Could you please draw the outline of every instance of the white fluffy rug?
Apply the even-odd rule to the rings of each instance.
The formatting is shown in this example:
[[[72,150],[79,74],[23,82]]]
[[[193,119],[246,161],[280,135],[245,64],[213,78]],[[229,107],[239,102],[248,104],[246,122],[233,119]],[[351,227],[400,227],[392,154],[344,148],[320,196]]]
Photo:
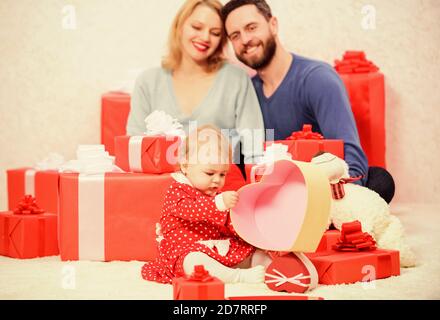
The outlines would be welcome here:
[[[96,262],[61,262],[58,257],[54,257],[26,260],[18,260],[0,257],[0,299],[139,299],[158,300],[172,299],[172,285],[164,285],[141,280],[140,273],[142,262],[112,262],[108,263]],[[408,241],[418,255],[419,265],[415,268],[401,270],[401,276],[376,281],[367,285],[360,283],[350,285],[320,286],[308,294],[323,297],[327,299],[440,299],[440,205],[432,206],[422,205],[394,206],[393,211],[402,221],[406,228]],[[279,293],[271,291],[263,284],[257,285],[226,285],[226,296],[266,295],[279,295]]]

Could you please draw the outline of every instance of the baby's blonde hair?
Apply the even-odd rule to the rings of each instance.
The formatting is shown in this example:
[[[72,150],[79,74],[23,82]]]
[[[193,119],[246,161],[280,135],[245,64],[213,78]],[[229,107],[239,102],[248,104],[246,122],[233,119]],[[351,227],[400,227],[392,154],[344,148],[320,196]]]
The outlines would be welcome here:
[[[230,164],[232,161],[232,149],[228,139],[221,132],[218,128],[212,125],[203,125],[192,131],[186,138],[181,151],[181,158],[180,163],[181,165],[194,164]]]

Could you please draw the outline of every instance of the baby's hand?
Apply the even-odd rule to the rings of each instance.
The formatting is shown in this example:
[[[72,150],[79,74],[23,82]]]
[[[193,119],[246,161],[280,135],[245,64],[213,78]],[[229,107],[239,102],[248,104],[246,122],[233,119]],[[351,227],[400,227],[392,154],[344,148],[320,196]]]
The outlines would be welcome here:
[[[222,193],[223,201],[227,209],[230,209],[235,207],[238,202],[239,198],[239,196],[237,192],[233,191],[226,191]]]

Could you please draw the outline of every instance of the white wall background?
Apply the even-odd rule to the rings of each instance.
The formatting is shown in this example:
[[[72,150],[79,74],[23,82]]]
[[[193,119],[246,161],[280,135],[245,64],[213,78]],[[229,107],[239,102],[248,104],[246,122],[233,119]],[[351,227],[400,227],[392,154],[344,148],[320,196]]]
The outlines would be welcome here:
[[[133,71],[159,65],[172,19],[183,0],[0,0],[0,210],[6,209],[6,188],[5,169],[30,165],[44,158],[53,150],[69,159],[73,158],[77,144],[100,143],[100,97],[103,92],[120,86],[133,79]],[[300,54],[333,63],[335,58],[340,58],[345,50],[365,50],[368,58],[375,62],[386,76],[387,92],[387,164],[397,183],[396,202],[440,202],[440,167],[436,164],[440,153],[438,134],[440,125],[440,85],[440,2],[436,0],[269,0],[275,15],[279,17],[282,39],[288,49]],[[371,4],[377,12],[375,29],[364,30],[362,8]],[[77,21],[70,19],[73,11]],[[63,28],[75,25],[76,29]]]

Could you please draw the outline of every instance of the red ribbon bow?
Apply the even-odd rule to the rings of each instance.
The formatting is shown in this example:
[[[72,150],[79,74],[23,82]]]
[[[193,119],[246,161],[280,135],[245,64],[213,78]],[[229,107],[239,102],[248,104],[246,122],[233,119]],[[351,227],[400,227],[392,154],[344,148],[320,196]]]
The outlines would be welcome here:
[[[364,51],[346,51],[343,57],[343,60],[335,60],[335,68],[338,73],[342,74],[365,73],[376,72],[380,69],[372,62],[367,60]]]
[[[302,131],[297,131],[292,133],[290,137],[286,138],[286,140],[321,140],[325,138],[320,134],[312,131],[312,125],[308,124],[306,124],[305,126],[304,124]]]
[[[334,184],[330,184],[331,186],[332,193],[333,199],[338,200],[342,199],[345,197],[345,193],[344,184],[351,183],[358,180],[362,179],[365,176],[357,176],[359,177],[348,178],[344,178],[339,180],[339,182]]]
[[[186,279],[193,281],[206,282],[212,280],[213,278],[209,273],[204,267],[203,265],[198,265],[194,267],[194,272]]]
[[[376,249],[376,243],[372,236],[367,233],[362,231],[361,223],[358,221],[354,221],[352,222],[343,224],[341,230],[341,235],[339,239],[337,244],[333,246],[333,249],[339,251],[348,251],[352,252],[359,251],[370,251]]]
[[[43,209],[39,208],[39,207],[36,202],[36,199],[30,195],[26,195],[23,199],[24,200],[20,201],[13,213],[19,215],[24,215],[41,214],[45,212]]]

